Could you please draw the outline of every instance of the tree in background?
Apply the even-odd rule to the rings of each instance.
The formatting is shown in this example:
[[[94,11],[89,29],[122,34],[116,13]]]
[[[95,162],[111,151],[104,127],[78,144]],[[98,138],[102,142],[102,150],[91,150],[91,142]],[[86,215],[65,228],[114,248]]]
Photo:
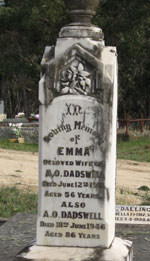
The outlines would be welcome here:
[[[38,84],[40,73],[40,64],[44,49],[46,45],[52,45],[54,44],[60,28],[66,21],[66,13],[63,1],[59,0],[26,0],[22,1],[18,0],[5,0],[5,7],[0,7],[0,77],[3,81],[5,108],[8,117],[13,117],[20,111],[24,111],[27,117],[32,112],[37,112],[38,108]]]
[[[133,117],[141,117],[142,115],[145,117],[150,117],[150,74],[149,70],[150,66],[150,46],[150,2],[146,0],[138,1],[140,0],[114,0],[103,0],[103,3],[98,10],[95,18],[95,22],[102,28],[104,32],[107,45],[112,45],[117,46],[119,67],[119,100],[118,109],[119,117],[124,117],[128,114]]]
[[[60,29],[64,24],[69,23],[68,13],[64,4],[63,0],[9,0],[5,0],[5,7],[0,7],[0,80],[3,82],[4,90],[5,107],[8,117],[12,117],[20,111],[24,111],[27,116],[32,112],[37,112],[38,108],[38,84],[40,72],[40,63],[45,45],[54,45]],[[140,116],[150,117],[150,89],[149,85],[150,79],[150,72],[149,74],[150,62],[149,56],[150,48],[150,18],[149,14],[150,10],[150,3],[146,0],[141,1],[137,0],[103,0],[98,9],[94,21],[98,26],[102,28],[105,35],[106,45],[113,46],[117,46],[119,66],[119,117],[124,117],[129,114],[133,117],[142,117]]]

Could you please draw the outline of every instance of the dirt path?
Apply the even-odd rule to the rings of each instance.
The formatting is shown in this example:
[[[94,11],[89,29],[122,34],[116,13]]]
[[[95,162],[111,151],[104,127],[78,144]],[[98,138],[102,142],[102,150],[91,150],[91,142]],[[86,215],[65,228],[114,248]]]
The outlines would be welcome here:
[[[0,149],[0,186],[12,186],[14,185],[21,188],[37,191],[38,181],[38,155],[37,153],[33,153],[16,151],[6,150]]]
[[[39,154],[35,153],[12,151],[0,149],[0,186],[12,186],[14,185],[20,188],[27,189],[34,191],[37,191],[38,183],[38,155]],[[134,192],[138,192],[138,187],[145,185],[150,187],[150,163],[141,163],[132,161],[122,160],[117,160],[117,196],[121,197],[125,197],[126,201],[128,201],[128,197],[130,197],[130,202],[132,201],[133,204],[138,202],[138,199],[131,195],[130,193],[123,193],[131,191]]]
[[[117,202],[121,202],[118,204],[130,204],[132,205],[143,204],[143,199],[147,192],[143,192],[137,189],[143,186],[148,186],[150,189],[150,163],[125,160],[117,160],[117,172],[116,189],[117,193],[116,194]],[[148,192],[149,196],[150,198],[150,192]]]

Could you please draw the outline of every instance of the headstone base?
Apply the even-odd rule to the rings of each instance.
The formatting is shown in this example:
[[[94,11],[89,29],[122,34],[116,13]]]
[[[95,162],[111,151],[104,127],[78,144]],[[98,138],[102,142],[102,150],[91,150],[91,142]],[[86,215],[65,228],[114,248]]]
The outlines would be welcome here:
[[[27,260],[42,261],[46,260],[47,261],[70,261],[68,260],[77,261],[87,260],[92,261],[132,261],[133,259],[133,251],[132,242],[127,240],[123,240],[120,238],[116,237],[113,242],[110,248],[106,249],[98,248],[86,248],[68,247],[46,247],[33,245],[28,249],[26,249],[26,252],[22,252],[21,254],[17,256],[16,261]]]

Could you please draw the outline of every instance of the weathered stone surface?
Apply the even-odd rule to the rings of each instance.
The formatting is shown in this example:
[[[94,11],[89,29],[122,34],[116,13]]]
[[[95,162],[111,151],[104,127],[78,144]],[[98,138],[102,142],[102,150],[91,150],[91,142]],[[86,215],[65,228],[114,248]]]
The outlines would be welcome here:
[[[38,235],[37,244],[42,245],[61,245],[68,246],[72,245],[77,246],[91,246],[102,243],[100,234],[104,234],[107,229],[107,223],[105,223],[105,214],[109,219],[106,208],[103,213],[104,197],[109,193],[105,181],[105,175],[104,171],[105,165],[104,136],[103,115],[103,108],[93,98],[81,96],[63,96],[55,99],[46,111],[42,111],[42,116],[43,126],[48,126],[42,129],[41,135],[43,138],[42,144],[44,149],[40,157],[41,168],[40,187],[41,198],[40,211],[40,216],[38,220]],[[93,234],[90,230],[90,222],[93,227]],[[67,228],[62,232],[62,226]],[[93,237],[92,243],[88,240]],[[51,226],[50,231],[46,226]],[[103,241],[107,240],[102,235]],[[57,114],[57,118],[52,116]],[[52,119],[48,123],[47,119]],[[98,231],[95,227],[99,226]]]
[[[22,132],[21,130],[22,136],[23,137],[24,137],[26,143],[38,143],[39,135],[39,128],[38,124],[36,124],[32,126],[32,123],[31,126],[22,127]]]
[[[93,55],[95,58],[100,59],[101,57],[101,53],[103,49],[104,45],[104,42],[100,40],[101,41],[94,41],[94,40],[90,38],[85,38],[87,39],[81,38],[80,40],[77,38],[58,38],[57,40],[57,44],[55,50],[55,56],[56,58],[63,54],[69,49],[71,45],[72,47],[77,45],[81,47],[79,51],[79,52],[81,51],[81,56],[83,53],[83,51],[85,51],[83,59],[84,58],[85,58],[88,51],[88,56]],[[84,49],[82,52],[81,50],[83,49],[84,47]],[[99,61],[100,63],[100,60]]]
[[[113,47],[106,47],[99,51],[99,57],[94,56],[92,51],[89,52],[84,48],[78,44],[76,44],[69,48],[63,53],[60,50],[58,54],[56,49],[56,59],[51,59],[46,69],[54,75],[48,74],[50,75],[44,74],[40,81],[39,90],[39,99],[41,103],[46,105],[50,104],[53,99],[59,95],[69,94],[80,95],[91,95],[97,98],[102,103],[108,102],[107,103],[111,102],[112,93],[113,91],[112,87],[114,84],[117,85],[116,66],[116,49]],[[91,42],[91,49],[96,49],[97,50],[99,46]],[[46,53],[43,60],[45,61]],[[44,61],[43,64],[44,67]]]
[[[17,214],[3,225],[0,228],[0,261],[11,261],[15,260],[16,255],[30,243],[35,239],[35,234],[36,230],[35,227],[36,221],[36,217],[35,215],[25,214]]]
[[[26,143],[38,143],[38,136],[39,128],[37,124],[27,124],[27,126],[22,127],[21,130],[21,136],[24,137]],[[11,127],[0,127],[0,138],[5,140],[5,139],[7,140],[12,138],[16,138],[16,136]]]
[[[19,258],[23,257],[26,260],[36,260],[59,261],[70,261],[68,260],[77,261],[82,261],[86,260],[93,261],[132,261],[133,255],[132,245],[131,241],[125,240],[123,240],[119,238],[115,238],[112,244],[109,249],[102,249],[98,248],[94,249],[90,248],[73,248],[61,247],[57,248],[57,252],[55,247],[40,247],[35,245],[29,248],[28,253],[22,253]]]
[[[69,1],[71,0],[65,0],[65,4],[66,3],[68,8],[71,10],[88,10],[95,11],[97,7],[100,2],[100,0],[75,0]]]
[[[91,25],[87,27],[87,26],[81,24],[79,28],[76,24],[71,26],[66,26],[62,28],[59,34],[59,37],[62,38],[71,38],[75,36],[79,41],[79,38],[83,39],[86,38],[93,39],[101,41],[102,45],[104,43],[103,40],[104,36],[102,30],[96,26]]]
[[[65,0],[65,2],[70,11],[72,20],[74,22],[86,23],[90,23],[91,21],[92,16],[94,15],[97,7],[100,2],[100,0],[75,0],[69,1],[71,0]]]
[[[25,118],[8,118],[4,120],[4,123],[8,123],[7,124],[11,123],[15,124],[20,123],[28,123],[28,120]]]
[[[100,0],[81,0],[83,1],[78,0],[74,0],[70,1],[71,0],[64,0],[67,5],[70,11],[70,15],[72,20],[72,23],[68,26],[63,27],[60,32],[59,37],[62,38],[78,38],[79,40],[83,38],[98,40],[102,42],[103,38],[103,34],[101,29],[96,26],[91,24],[91,19],[95,13],[97,7],[100,2]]]
[[[54,71],[55,75],[53,85],[46,85],[47,79],[45,74],[41,80],[39,97],[41,102],[40,115],[40,151],[39,158],[40,164],[39,175],[39,211],[37,231],[37,245],[78,246],[88,247],[95,246],[100,246],[109,247],[114,237],[115,199],[115,191],[116,131],[117,86],[117,78],[116,53],[115,48],[111,47],[102,48],[99,60],[95,55],[79,45],[74,45],[65,51],[65,55],[60,53],[55,60],[50,61],[47,68],[55,67]],[[94,227],[92,231],[89,227],[89,224]],[[61,97],[54,98],[57,93]],[[81,166],[76,164],[81,160]],[[86,176],[88,171],[90,177]],[[78,196],[82,193],[82,197]]]
[[[0,127],[0,138],[6,140],[4,139],[15,138],[15,135],[10,127]]]

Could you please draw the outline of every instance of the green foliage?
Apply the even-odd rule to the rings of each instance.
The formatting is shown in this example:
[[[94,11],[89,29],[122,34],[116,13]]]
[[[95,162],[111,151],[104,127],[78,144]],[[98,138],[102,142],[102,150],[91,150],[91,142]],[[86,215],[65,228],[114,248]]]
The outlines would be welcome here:
[[[21,213],[37,213],[37,195],[30,192],[24,192],[20,190],[15,187],[1,187],[0,190],[0,217],[7,218],[8,218],[20,212]]]
[[[146,192],[148,193],[144,194],[142,202],[141,206],[142,205],[144,205],[149,206],[150,204],[150,193]]]
[[[150,188],[147,186],[144,185],[140,187],[139,186],[138,190],[145,191],[150,191]]]
[[[12,117],[20,111],[25,111],[27,116],[32,112],[36,113],[38,110],[38,84],[40,72],[40,64],[44,49],[46,45],[53,45],[60,29],[65,22],[67,16],[63,1],[59,0],[40,0],[32,1],[28,0],[20,1],[16,0],[12,1],[7,0],[5,7],[0,7],[0,51],[0,77],[3,81],[3,88],[5,89],[4,98],[6,103],[5,106],[8,117]]]
[[[130,140],[131,141],[118,141],[117,152],[117,157],[118,159],[122,159],[133,160],[141,162],[150,162],[150,138],[148,137],[138,137],[138,138]]]
[[[108,45],[112,45],[117,46],[119,66],[119,116],[123,118],[126,114],[130,114],[133,117],[141,117],[142,115],[146,117],[150,116],[150,88],[149,90],[150,75],[149,71],[150,65],[150,61],[148,58],[150,54],[150,18],[149,14],[150,6],[150,2],[146,0],[141,1],[137,0],[130,1],[126,0],[118,1],[110,0],[105,2],[98,8],[96,19],[95,17],[95,22],[103,29],[107,46]]]

